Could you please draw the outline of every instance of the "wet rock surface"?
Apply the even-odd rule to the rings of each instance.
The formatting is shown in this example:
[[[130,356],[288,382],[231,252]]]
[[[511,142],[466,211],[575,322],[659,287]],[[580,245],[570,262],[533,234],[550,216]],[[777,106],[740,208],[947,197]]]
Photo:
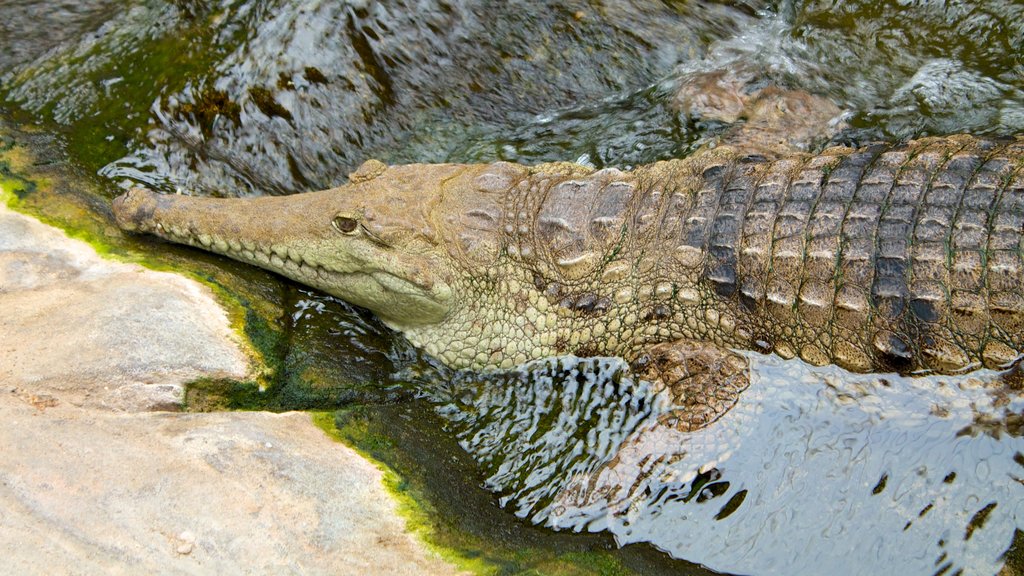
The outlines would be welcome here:
[[[428,554],[408,532],[381,483],[382,472],[348,448],[332,441],[302,413],[218,413],[192,414],[151,411],[180,408],[183,382],[202,376],[245,377],[248,362],[232,336],[225,316],[206,289],[179,276],[103,261],[88,247],[41,223],[0,208],[0,421],[0,554],[3,572],[22,574],[72,573],[76,574],[171,573],[435,574],[455,572],[450,566]]]

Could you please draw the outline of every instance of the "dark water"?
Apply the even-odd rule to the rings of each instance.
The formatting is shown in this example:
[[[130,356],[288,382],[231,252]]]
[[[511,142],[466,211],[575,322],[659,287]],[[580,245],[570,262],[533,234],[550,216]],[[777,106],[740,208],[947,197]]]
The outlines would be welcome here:
[[[849,128],[840,140],[894,139],[966,131],[985,134],[1018,132],[1024,125],[1024,7],[1018,2],[742,2],[444,2],[436,0],[381,2],[305,2],[238,0],[216,4],[162,1],[67,3],[20,0],[4,10],[14,49],[0,59],[7,99],[19,107],[73,127],[84,157],[114,181],[130,180],[171,191],[182,187],[210,194],[287,193],[338,185],[350,169],[370,156],[392,162],[581,160],[598,165],[628,166],[686,154],[722,128],[680,111],[673,96],[696,76],[720,70],[745,73],[750,87],[772,84],[825,96],[847,112]],[[57,35],[32,35],[35,13],[45,14]]]
[[[210,195],[287,194],[340,184],[349,170],[370,156],[393,162],[566,160],[623,167],[685,155],[731,129],[733,120],[695,113],[678,96],[717,73],[741,78],[745,92],[772,85],[821,96],[842,110],[833,131],[817,142],[854,143],[948,133],[1013,134],[1024,130],[1024,4],[1014,1],[729,1],[514,2],[226,0],[222,2],[8,0],[0,4],[0,92],[5,113],[61,134],[76,161],[109,181],[109,196],[131,184]],[[947,379],[861,377],[767,357],[752,357],[756,378],[735,409],[709,429],[687,435],[672,428],[671,405],[628,378],[615,360],[551,360],[525,372],[490,376],[451,373],[423,359],[367,316],[321,296],[288,288],[281,372],[290,383],[317,382],[313,391],[281,388],[276,407],[300,407],[403,402],[413,396],[428,398],[509,513],[567,531],[607,531],[621,543],[649,542],[670,554],[725,571],[755,573],[995,573],[1024,515],[1024,442],[1021,437],[1022,400],[985,384],[994,375]]]

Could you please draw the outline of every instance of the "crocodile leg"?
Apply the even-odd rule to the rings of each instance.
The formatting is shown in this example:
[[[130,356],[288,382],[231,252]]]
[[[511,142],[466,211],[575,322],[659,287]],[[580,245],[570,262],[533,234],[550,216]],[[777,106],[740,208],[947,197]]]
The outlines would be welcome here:
[[[670,413],[672,418],[678,419],[674,424],[678,430],[693,431],[704,427],[718,419],[736,404],[740,394],[749,386],[749,367],[746,359],[734,352],[709,343],[685,339],[651,345],[631,366],[636,376],[666,390],[672,399],[674,409]]]

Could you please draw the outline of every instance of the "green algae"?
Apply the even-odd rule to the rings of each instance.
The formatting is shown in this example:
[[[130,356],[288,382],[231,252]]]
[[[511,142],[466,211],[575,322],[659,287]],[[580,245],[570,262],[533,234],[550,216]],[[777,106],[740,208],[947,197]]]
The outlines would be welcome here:
[[[999,576],[1013,576],[1024,575],[1024,533],[1020,529],[1016,529],[1010,546],[1004,555],[1005,565]]]
[[[196,102],[184,102],[171,112],[175,118],[181,120],[189,120],[198,125],[204,136],[209,137],[213,132],[214,127],[219,118],[226,118],[235,125],[240,125],[241,108],[239,104],[231,100],[225,91],[213,89],[209,89],[202,91]]]
[[[253,381],[241,381],[230,379],[208,378],[203,378],[190,382],[186,387],[185,399],[183,407],[184,411],[193,412],[210,412],[235,410],[244,411],[262,410],[264,404],[260,387]]]
[[[354,406],[340,411],[314,413],[313,422],[333,438],[353,448],[385,470],[386,486],[400,504],[400,511],[408,523],[408,529],[419,536],[431,549],[456,566],[480,574],[520,575],[533,574],[557,575],[708,574],[703,568],[670,558],[648,546],[633,545],[619,548],[607,534],[580,534],[560,533],[537,527],[499,508],[495,496],[479,489],[483,479],[476,464],[458,445],[442,420],[428,403],[418,400],[399,404]]]
[[[0,123],[0,134],[4,135],[4,145],[0,151],[0,198],[8,208],[23,213],[64,231],[69,237],[84,241],[102,255],[123,261],[140,262],[146,260],[141,253],[131,253],[125,246],[109,241],[120,235],[111,221],[102,217],[88,201],[96,183],[89,177],[56,160],[55,138],[31,128],[19,131]],[[70,184],[73,178],[76,184]]]
[[[159,0],[144,0],[120,11],[105,25],[77,43],[71,43],[15,70],[7,77],[0,98],[38,117],[51,118],[61,125],[78,162],[91,173],[128,153],[139,135],[145,132],[151,122],[150,109],[164,95],[182,91],[192,83],[203,84],[218,62],[240,43],[244,28],[225,29],[219,25],[229,7],[218,10],[191,10],[181,2],[170,3]],[[219,106],[231,118],[237,118],[237,105],[222,101]]]
[[[355,408],[342,412],[316,412],[312,414],[313,423],[333,439],[350,447],[375,464],[384,474],[384,486],[397,503],[399,514],[406,520],[406,529],[417,536],[434,553],[459,569],[482,575],[589,575],[612,576],[633,574],[610,554],[604,551],[582,552],[573,551],[560,554],[540,549],[518,549],[506,547],[495,541],[486,541],[475,535],[462,531],[452,523],[441,520],[422,479],[400,474],[390,463],[399,461],[401,457],[396,445],[387,435],[380,432],[368,416],[365,408]]]
[[[426,508],[410,489],[409,483],[390,467],[374,456],[392,448],[392,444],[385,436],[370,433],[365,425],[353,421],[342,429],[338,429],[335,414],[328,412],[312,412],[312,422],[331,438],[352,448],[364,458],[373,463],[383,474],[383,485],[396,504],[399,515],[405,519],[407,531],[414,534],[426,545],[429,550],[444,560],[462,570],[477,574],[496,574],[495,566],[481,558],[466,554],[459,550],[447,547],[437,542],[434,524]]]

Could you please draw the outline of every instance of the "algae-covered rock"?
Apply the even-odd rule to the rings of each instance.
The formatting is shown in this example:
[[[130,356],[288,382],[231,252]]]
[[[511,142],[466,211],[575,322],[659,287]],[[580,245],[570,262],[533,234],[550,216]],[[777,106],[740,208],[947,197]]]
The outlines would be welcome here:
[[[206,288],[179,275],[145,270],[136,264],[123,264],[102,260],[86,243],[67,238],[62,232],[0,206],[0,307],[5,311],[0,320],[0,341],[4,342],[4,361],[0,366],[0,380],[28,394],[49,395],[74,405],[122,410],[177,409],[184,398],[184,384],[201,376],[246,378],[249,364],[231,328],[226,314]]]

